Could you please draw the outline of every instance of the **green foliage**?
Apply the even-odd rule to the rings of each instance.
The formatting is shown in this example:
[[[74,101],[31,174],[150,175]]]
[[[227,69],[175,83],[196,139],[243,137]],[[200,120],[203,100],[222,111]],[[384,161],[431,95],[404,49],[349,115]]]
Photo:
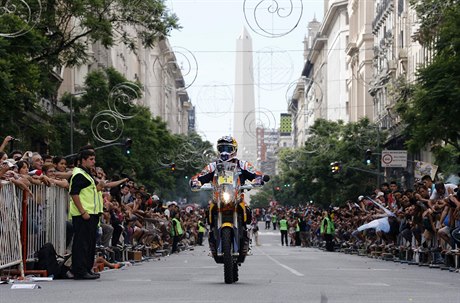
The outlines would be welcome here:
[[[257,203],[261,203],[271,196],[282,205],[288,205],[295,206],[299,204],[305,204],[311,201],[317,205],[328,206],[332,204],[336,205],[344,203],[349,199],[354,200],[361,194],[372,192],[377,185],[377,172],[380,148],[383,144],[386,134],[380,130],[367,119],[363,119],[358,122],[346,124],[340,121],[336,122],[319,119],[309,130],[310,136],[303,147],[298,149],[285,149],[279,152],[279,164],[280,172],[279,176],[274,176],[270,182],[265,185],[260,194],[253,198]],[[364,161],[366,149],[371,149],[375,155],[373,165],[367,166]],[[330,164],[337,161],[341,163],[341,173],[331,174]]]
[[[409,3],[415,10],[417,14],[417,22],[420,26],[418,32],[415,36],[416,40],[426,47],[430,47],[435,40],[440,30],[444,25],[446,18],[445,18],[449,13],[449,11],[458,9],[459,3],[457,0],[410,0]]]
[[[446,154],[453,156],[460,153],[460,146],[459,142],[460,126],[456,120],[460,113],[460,62],[460,37],[458,33],[460,29],[460,2],[452,0],[445,1],[434,0],[412,1],[421,24],[418,39],[425,47],[433,50],[433,56],[428,64],[418,69],[418,82],[413,86],[405,85],[410,93],[399,99],[396,108],[406,126],[404,134],[407,139],[406,144],[410,151],[415,152],[427,146],[436,147],[432,151],[438,160],[445,159]],[[453,164],[448,164],[442,160],[449,168]]]
[[[11,134],[21,139],[21,146],[16,146],[23,149],[36,148],[42,142],[50,142],[54,154],[64,154],[69,151],[61,146],[68,146],[68,135],[56,135],[66,130],[56,128],[64,123],[68,123],[62,113],[52,118],[39,107],[39,101],[44,98],[51,102],[56,102],[57,91],[61,80],[59,75],[55,72],[55,68],[67,67],[86,63],[89,57],[91,43],[99,42],[106,47],[124,43],[134,50],[140,44],[150,48],[161,39],[169,35],[171,30],[180,28],[177,17],[169,13],[163,0],[116,0],[112,1],[96,0],[64,0],[40,2],[34,1],[4,3],[5,8],[9,9],[14,13],[4,13],[0,15],[0,33],[21,33],[13,38],[0,37],[0,116],[1,114],[0,127],[4,134]],[[82,98],[81,102],[97,102],[101,108],[108,99],[95,98],[106,93],[94,85],[96,92],[88,92],[87,98]],[[83,103],[79,108],[77,103],[76,116],[87,113]],[[46,124],[46,133],[40,133],[41,124]],[[38,148],[42,152],[49,152],[43,148]],[[94,107],[92,112],[97,112],[98,107]],[[31,24],[26,24],[27,19]]]

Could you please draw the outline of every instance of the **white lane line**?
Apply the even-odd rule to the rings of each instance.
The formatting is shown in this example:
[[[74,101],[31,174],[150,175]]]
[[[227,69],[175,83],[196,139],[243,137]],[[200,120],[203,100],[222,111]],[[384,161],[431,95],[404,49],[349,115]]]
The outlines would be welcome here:
[[[278,265],[284,268],[289,271],[293,274],[297,276],[303,276],[305,275],[288,266],[283,264],[274,258],[262,251],[263,250],[258,249],[262,254],[271,260]]]
[[[376,283],[357,283],[353,285],[360,286],[378,286],[376,287],[380,286],[387,287],[391,286],[389,284],[378,282],[374,282]]]

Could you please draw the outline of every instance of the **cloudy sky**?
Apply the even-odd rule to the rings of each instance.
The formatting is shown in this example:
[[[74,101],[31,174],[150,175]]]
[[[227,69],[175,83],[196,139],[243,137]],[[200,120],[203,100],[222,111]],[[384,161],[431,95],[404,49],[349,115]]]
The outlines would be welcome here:
[[[196,107],[196,129],[203,137],[213,143],[223,135],[232,134],[233,125],[233,100],[235,85],[242,85],[235,82],[236,40],[245,27],[253,39],[254,82],[256,113],[256,122],[270,128],[278,128],[280,114],[287,111],[287,99],[295,83],[300,77],[304,62],[303,57],[303,41],[307,31],[308,22],[315,18],[321,22],[323,18],[323,0],[281,0],[277,1],[261,0],[254,1],[248,0],[170,0],[165,2],[171,11],[177,15],[183,28],[179,31],[174,31],[169,39],[184,74],[188,93],[192,102]]]

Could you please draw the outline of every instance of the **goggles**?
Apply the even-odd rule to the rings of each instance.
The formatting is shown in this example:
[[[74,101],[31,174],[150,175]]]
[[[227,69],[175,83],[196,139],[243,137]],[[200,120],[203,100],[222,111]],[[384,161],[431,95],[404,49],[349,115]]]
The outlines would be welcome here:
[[[233,153],[235,150],[235,148],[231,145],[219,145],[217,148],[218,152],[221,153],[225,152],[229,153]]]

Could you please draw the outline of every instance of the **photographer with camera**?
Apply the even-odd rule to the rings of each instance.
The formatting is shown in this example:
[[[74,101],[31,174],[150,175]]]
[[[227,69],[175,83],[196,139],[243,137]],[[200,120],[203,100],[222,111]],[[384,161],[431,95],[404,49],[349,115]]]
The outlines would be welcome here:
[[[13,143],[16,141],[20,141],[19,139],[12,137],[14,136],[7,136],[5,137],[1,145],[0,146],[0,151],[5,151],[6,146],[10,143],[11,143],[10,150],[10,152],[13,148]]]

